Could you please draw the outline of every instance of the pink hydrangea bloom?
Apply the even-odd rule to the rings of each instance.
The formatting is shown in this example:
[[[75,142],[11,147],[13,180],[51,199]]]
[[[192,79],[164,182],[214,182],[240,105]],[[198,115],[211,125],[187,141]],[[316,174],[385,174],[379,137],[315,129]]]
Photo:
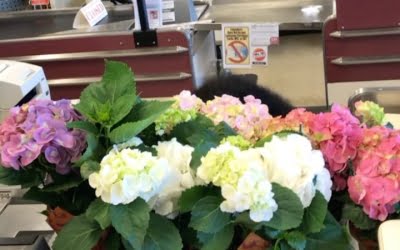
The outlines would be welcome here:
[[[357,157],[354,161],[354,165],[355,175],[350,177],[348,180],[349,193],[352,200],[357,204],[361,205],[370,218],[377,219],[382,221],[386,219],[389,214],[394,212],[394,205],[400,202],[400,138],[399,131],[395,131],[384,127],[377,126],[370,128],[364,128],[364,138],[358,152]]]
[[[178,95],[174,98],[178,101],[179,107],[180,109],[185,111],[188,110],[195,109],[199,109],[202,105],[203,104],[201,100],[197,97],[194,95],[192,95],[190,91],[185,91],[187,90],[183,91]]]
[[[349,193],[352,200],[358,204],[361,204],[365,213],[369,215],[370,218],[375,219],[382,221],[386,219],[389,214],[394,212],[394,205],[399,202],[400,195],[399,182],[398,178],[396,178],[389,176],[385,177],[381,176],[377,177],[368,177],[359,175],[349,177],[348,181]]]
[[[323,113],[314,116],[312,120],[309,123],[309,132],[312,139],[322,152],[332,176],[334,176],[335,189],[342,190],[346,187],[345,182],[341,179],[346,177],[343,173],[347,168],[347,164],[349,160],[354,160],[357,154],[357,151],[362,141],[362,129],[358,120],[352,115],[348,109],[337,105],[333,105],[331,112]]]
[[[37,159],[42,152],[46,160],[56,166],[56,171],[62,174],[67,174],[70,170],[71,162],[76,161],[86,147],[85,135],[82,131],[76,130],[70,130],[66,127],[66,123],[80,119],[80,117],[73,109],[70,102],[66,100],[62,100],[55,102],[48,100],[34,100],[29,103],[19,107],[12,108],[9,115],[0,126],[0,157],[1,163],[4,167],[13,168],[17,170],[27,166]]]
[[[263,137],[264,132],[267,128],[268,124],[268,120],[272,118],[269,113],[268,106],[261,103],[261,100],[254,98],[254,96],[248,96],[244,97],[244,104],[238,98],[228,95],[224,95],[220,97],[215,97],[215,99],[207,102],[205,106],[200,111],[209,118],[216,124],[217,124],[223,121],[232,127],[238,133],[248,140],[255,141]]]

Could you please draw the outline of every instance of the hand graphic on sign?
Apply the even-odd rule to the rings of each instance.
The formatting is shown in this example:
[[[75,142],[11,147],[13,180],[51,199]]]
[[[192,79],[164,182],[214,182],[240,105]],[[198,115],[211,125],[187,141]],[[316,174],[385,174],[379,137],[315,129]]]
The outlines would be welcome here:
[[[228,44],[227,49],[226,56],[227,54],[227,59],[231,62],[236,64],[245,62],[248,57],[249,53],[249,52],[248,48],[246,44],[240,41],[233,41]]]

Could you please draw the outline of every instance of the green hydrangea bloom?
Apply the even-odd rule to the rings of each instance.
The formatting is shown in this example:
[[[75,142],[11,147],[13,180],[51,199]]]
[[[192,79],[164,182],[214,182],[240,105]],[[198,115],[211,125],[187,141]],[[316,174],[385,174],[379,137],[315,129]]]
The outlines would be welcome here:
[[[360,101],[355,104],[356,109],[355,114],[356,115],[362,118],[362,122],[366,124],[369,126],[379,125],[383,125],[384,120],[385,116],[384,109],[374,102],[368,101],[362,102],[364,101]]]
[[[228,142],[232,145],[237,147],[241,149],[241,150],[245,150],[249,149],[252,145],[252,143],[251,142],[247,140],[243,137],[239,135],[235,136],[229,136],[224,138],[221,142],[221,144]]]

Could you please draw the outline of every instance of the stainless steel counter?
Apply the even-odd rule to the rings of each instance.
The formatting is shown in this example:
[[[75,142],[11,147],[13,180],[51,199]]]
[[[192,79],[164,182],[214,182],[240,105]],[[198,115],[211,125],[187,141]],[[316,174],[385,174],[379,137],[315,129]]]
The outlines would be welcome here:
[[[290,25],[297,30],[302,27],[305,29],[313,28],[317,28],[321,29],[322,25],[326,18],[332,14],[333,10],[333,0],[270,0],[266,1],[258,0],[214,0],[208,11],[203,15],[201,19],[213,19],[216,23],[237,22],[277,22],[283,25],[284,29],[289,29],[288,25]],[[319,12],[306,11],[302,8],[306,8],[312,6],[320,6]]]
[[[75,16],[78,11],[78,8],[67,8],[69,9],[53,10],[38,10],[32,11],[6,12],[0,13],[0,40],[16,39],[21,38],[44,36],[55,33],[72,30],[72,26]],[[133,9],[132,5],[121,5],[117,6],[113,6],[107,7],[108,16],[99,23],[100,26],[107,24],[124,21],[128,21],[133,19]]]

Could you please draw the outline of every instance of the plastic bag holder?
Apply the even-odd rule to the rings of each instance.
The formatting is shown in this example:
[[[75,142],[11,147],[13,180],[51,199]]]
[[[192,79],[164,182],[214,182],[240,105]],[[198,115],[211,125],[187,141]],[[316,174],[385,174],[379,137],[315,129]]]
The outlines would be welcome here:
[[[149,24],[147,14],[147,9],[146,5],[145,0],[137,0],[137,4],[141,29],[140,31],[136,31],[133,33],[135,46],[136,48],[147,47],[157,47],[158,45],[157,33],[156,30],[153,30],[149,28]]]

